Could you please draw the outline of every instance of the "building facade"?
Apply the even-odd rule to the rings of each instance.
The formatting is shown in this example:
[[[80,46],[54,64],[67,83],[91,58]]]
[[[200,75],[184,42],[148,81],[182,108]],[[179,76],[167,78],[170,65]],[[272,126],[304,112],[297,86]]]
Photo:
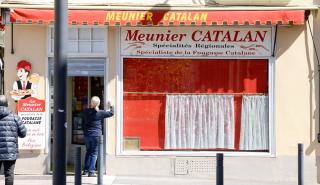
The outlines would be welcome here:
[[[73,165],[75,146],[81,146],[84,152],[81,112],[87,105],[91,96],[96,95],[103,99],[102,109],[108,99],[115,103],[116,115],[104,122],[104,147],[106,171],[108,175],[141,175],[215,178],[215,155],[221,152],[225,154],[225,178],[282,181],[295,181],[297,177],[297,143],[303,143],[305,147],[305,177],[308,182],[316,184],[319,180],[319,146],[317,138],[319,127],[319,88],[318,63],[315,48],[319,48],[319,29],[318,2],[308,1],[223,1],[187,1],[183,3],[176,1],[153,1],[142,7],[142,1],[131,2],[123,1],[95,1],[90,4],[78,1],[69,1],[69,18],[67,88],[67,165]],[[34,174],[50,173],[52,166],[52,136],[53,80],[53,65],[54,23],[52,1],[22,1],[17,4],[5,0],[1,5],[5,34],[5,93],[11,97],[10,104],[24,119],[29,131],[29,137],[20,141],[20,158],[17,164],[17,173]],[[19,88],[15,83],[24,79],[18,74],[20,60],[25,60],[30,63],[27,80],[31,83],[30,88]]]

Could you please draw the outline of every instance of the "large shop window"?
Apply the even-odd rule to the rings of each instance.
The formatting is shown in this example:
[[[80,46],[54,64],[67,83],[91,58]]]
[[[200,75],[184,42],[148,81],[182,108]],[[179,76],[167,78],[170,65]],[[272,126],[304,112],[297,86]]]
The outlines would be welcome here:
[[[269,136],[268,73],[268,60],[260,59],[179,59],[124,58],[123,65],[123,134],[124,150],[159,151],[212,151],[216,150],[233,151],[246,151],[265,152],[269,151]]]

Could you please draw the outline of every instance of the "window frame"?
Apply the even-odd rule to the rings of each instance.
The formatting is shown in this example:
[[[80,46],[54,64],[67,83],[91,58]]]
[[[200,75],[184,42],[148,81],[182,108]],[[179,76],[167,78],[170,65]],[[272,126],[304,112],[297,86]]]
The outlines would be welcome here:
[[[138,56],[122,56],[120,52],[121,40],[120,35],[121,29],[117,28],[117,55],[116,63],[117,80],[116,85],[118,106],[116,108],[116,115],[118,119],[116,121],[117,126],[116,149],[116,155],[121,156],[186,156],[190,157],[205,156],[216,156],[217,153],[224,153],[225,156],[244,156],[267,157],[276,157],[276,144],[275,113],[275,57],[272,56],[268,57],[172,57]],[[125,151],[123,148],[123,143],[124,139],[123,134],[123,74],[123,68],[124,58],[164,58],[187,59],[263,59],[267,60],[268,64],[268,78],[269,112],[269,152],[259,152],[231,151],[233,152],[227,151]],[[272,44],[274,41],[275,29],[272,29]]]
[[[92,42],[100,42],[104,44],[104,47],[103,52],[68,52],[67,55],[69,57],[105,57],[107,54],[107,47],[106,43],[108,42],[107,37],[108,39],[108,28],[107,28],[104,26],[87,26],[84,25],[80,26],[68,26],[68,32],[70,28],[71,29],[77,29],[86,28],[91,29],[90,36],[90,40],[79,40],[79,31],[76,33],[78,33],[78,37],[77,40],[72,40],[78,42],[78,50],[79,48],[79,43],[81,42],[90,41],[90,47],[92,50]],[[54,34],[54,25],[49,25],[48,28],[47,47],[48,45],[47,52],[48,53],[47,56],[49,57],[53,57],[54,53],[53,51],[54,43],[52,42],[53,38],[52,34]],[[99,29],[103,30],[104,35],[103,36],[103,40],[93,40],[93,32],[92,30],[95,29]],[[68,37],[68,45],[70,40]]]

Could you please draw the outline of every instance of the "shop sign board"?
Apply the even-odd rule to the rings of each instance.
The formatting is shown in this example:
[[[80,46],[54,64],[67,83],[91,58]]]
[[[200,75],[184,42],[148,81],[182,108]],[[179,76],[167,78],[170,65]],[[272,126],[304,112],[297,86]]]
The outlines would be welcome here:
[[[24,125],[26,126],[27,130],[27,136],[24,138],[19,138],[19,149],[27,149],[31,150],[36,149],[44,149],[45,147],[45,140],[46,142],[45,133],[45,100],[40,100],[36,98],[32,97],[28,97],[30,98],[23,99],[18,101],[17,106],[18,115],[19,115]]]
[[[133,56],[178,57],[258,57],[267,57],[272,55],[272,27],[217,27],[121,27],[121,56]]]

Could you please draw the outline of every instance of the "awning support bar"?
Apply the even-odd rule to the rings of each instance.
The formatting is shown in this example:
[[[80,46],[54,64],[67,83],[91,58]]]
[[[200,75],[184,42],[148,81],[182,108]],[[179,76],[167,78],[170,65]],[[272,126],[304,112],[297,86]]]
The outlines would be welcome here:
[[[272,57],[275,57],[275,51],[277,39],[278,25],[275,26],[275,31],[274,42],[272,54]]]

